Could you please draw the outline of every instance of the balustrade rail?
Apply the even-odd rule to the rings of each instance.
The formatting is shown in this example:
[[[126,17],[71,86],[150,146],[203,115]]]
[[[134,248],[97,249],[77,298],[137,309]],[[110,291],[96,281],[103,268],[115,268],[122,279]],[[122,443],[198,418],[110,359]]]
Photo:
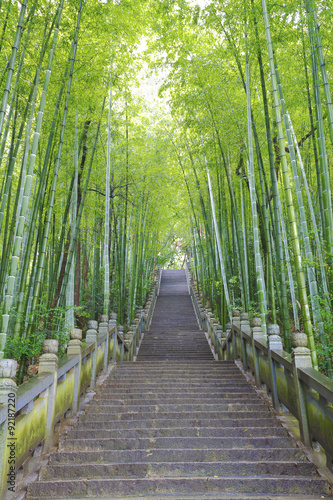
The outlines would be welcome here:
[[[228,324],[225,332],[211,311],[203,306],[187,264],[186,271],[190,294],[200,327],[207,332],[217,360],[240,360],[245,371],[250,371],[253,375],[257,386],[265,385],[268,392],[277,411],[287,409],[298,419],[301,438],[305,445],[311,446],[314,440],[322,446],[326,454],[328,468],[333,470],[333,381],[313,368],[311,363],[310,352],[306,346],[306,336],[302,334],[294,334],[292,340],[294,349],[292,355],[284,351],[279,333],[278,325],[269,325],[267,329],[268,339],[264,336],[260,318],[253,318],[250,325],[248,314],[233,310],[233,322]]]
[[[87,389],[94,390],[98,373],[106,373],[109,361],[132,361],[135,357],[143,332],[149,328],[160,286],[161,272],[158,268],[153,284],[144,308],[139,307],[135,318],[127,332],[123,334],[123,327],[117,325],[117,315],[113,313],[108,317],[102,316],[102,322],[88,321],[88,328],[86,336],[86,345],[82,347],[82,331],[73,328],[67,350],[67,355],[59,360],[56,354],[48,353],[40,357],[38,375],[18,387],[12,379],[15,377],[15,363],[10,360],[0,360],[0,499],[4,496],[10,484],[10,472],[14,485],[17,472],[41,443],[43,447],[43,452],[48,452],[54,441],[54,425],[70,412],[74,414],[78,413],[80,397]],[[13,461],[9,463],[12,455]],[[11,472],[10,465],[14,467]]]

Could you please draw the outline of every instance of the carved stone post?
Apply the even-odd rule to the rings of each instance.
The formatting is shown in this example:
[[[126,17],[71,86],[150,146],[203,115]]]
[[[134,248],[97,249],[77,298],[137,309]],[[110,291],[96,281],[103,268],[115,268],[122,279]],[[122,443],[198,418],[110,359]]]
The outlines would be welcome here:
[[[82,329],[75,328],[70,330],[70,337],[72,339],[68,342],[67,349],[67,356],[78,356],[78,362],[74,369],[74,390],[72,411],[75,415],[79,410],[80,386],[81,367],[82,361]]]
[[[253,344],[252,343],[253,348],[254,370],[256,384],[259,388],[261,384],[260,372],[259,355],[258,350],[255,344],[255,341],[258,341],[265,345],[265,338],[261,324],[261,317],[254,317],[251,321]]]
[[[101,321],[99,324],[98,337],[101,338],[105,336],[106,334],[106,338],[104,342],[103,341],[104,347],[103,371],[105,374],[107,371],[108,361],[108,357],[109,335],[109,330],[108,315],[102,315],[101,317]]]
[[[250,326],[249,321],[249,316],[247,312],[242,312],[240,315],[240,327],[241,331],[249,335],[251,334]],[[248,366],[247,359],[247,343],[245,339],[242,334],[241,338],[242,354],[242,360],[245,371],[246,370]]]
[[[120,351],[121,349],[120,356],[120,361],[124,361],[124,339],[123,326],[121,325],[119,325],[117,329],[118,329],[119,337],[121,338],[121,342]]]
[[[117,314],[113,312],[110,316],[109,325],[110,330],[112,330],[112,328],[114,328],[113,337],[113,349],[112,358],[113,362],[116,362],[117,342]]]
[[[233,310],[232,313],[232,325],[240,329],[240,311],[238,310]],[[234,329],[233,334],[233,357],[236,361],[238,357],[237,348],[237,335]]]
[[[94,344],[94,349],[92,353],[91,352],[92,362],[92,368],[91,377],[90,388],[92,391],[95,387],[96,383],[97,361],[97,343],[98,333],[97,331],[98,325],[97,321],[93,320],[89,320],[88,323],[88,329],[86,333],[86,340],[87,344],[95,343]]]
[[[13,379],[16,375],[17,363],[15,360],[7,359],[2,359],[0,362],[0,408],[5,407],[5,418],[2,424],[0,424],[0,498],[2,498],[8,488],[15,488],[16,478],[16,472],[15,465],[11,468],[8,461],[12,454],[15,459],[16,440],[15,437],[15,406],[16,402],[17,386]]]
[[[57,354],[47,353],[42,355],[39,359],[39,366],[38,375],[40,376],[48,374],[53,374],[53,380],[51,384],[45,392],[46,399],[47,403],[47,413],[45,433],[45,437],[43,447],[43,452],[46,453],[51,449],[53,443],[55,419],[55,410],[58,374],[58,359]]]
[[[273,349],[278,351],[282,351],[283,347],[281,338],[280,333],[280,329],[279,325],[275,324],[271,324],[267,326],[267,330],[269,345],[269,349],[271,350]]]
[[[280,330],[279,325],[275,324],[271,324],[267,326],[268,342],[268,348],[269,346],[268,355],[269,365],[271,376],[271,385],[273,405],[276,410],[280,409],[279,408],[279,404],[277,384],[276,364],[271,354],[271,350],[283,351],[282,341],[280,335]]]
[[[228,322],[226,325],[226,336],[227,346],[227,350],[226,357],[227,355],[227,360],[230,360],[231,358],[231,348],[230,350],[232,339],[232,323]]]
[[[298,368],[305,368],[312,367],[312,364],[310,351],[307,347],[307,335],[304,333],[295,333],[291,335],[291,342],[294,349],[292,354],[293,372],[295,388],[297,403],[298,417],[301,439],[307,446],[311,446],[311,439],[309,430],[306,400],[304,389],[302,383],[298,377]]]

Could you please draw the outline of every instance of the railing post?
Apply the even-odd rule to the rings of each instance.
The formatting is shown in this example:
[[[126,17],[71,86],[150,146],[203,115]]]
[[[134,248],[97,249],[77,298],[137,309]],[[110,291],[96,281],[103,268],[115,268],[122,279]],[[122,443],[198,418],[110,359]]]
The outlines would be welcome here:
[[[255,339],[261,342],[265,341],[263,330],[261,326],[261,317],[256,317],[251,319],[252,333],[253,350],[254,366],[254,372],[256,384],[259,388],[261,385],[260,370],[258,350],[255,344]]]
[[[93,343],[94,345],[94,349],[91,355],[92,357],[92,369],[90,387],[92,391],[95,387],[96,386],[97,364],[97,341],[98,335],[97,330],[98,326],[98,322],[94,320],[89,320],[88,323],[88,329],[86,333],[86,340],[87,344],[89,344]]]
[[[109,334],[109,330],[108,315],[102,315],[101,317],[101,321],[99,324],[98,337],[100,338],[106,335],[106,338],[104,342],[104,353],[103,368],[103,372],[106,373],[107,372],[108,360],[108,354]]]
[[[109,321],[109,327],[110,329],[114,328],[113,337],[113,349],[112,358],[113,362],[116,362],[117,342],[117,314],[113,312],[110,316],[111,316],[111,319]]]
[[[13,379],[16,375],[17,363],[15,360],[7,359],[2,359],[0,362],[0,407],[5,406],[5,419],[0,428],[0,499],[5,495],[6,490],[15,491],[16,481],[16,471],[15,464],[11,466],[8,462],[11,457],[15,460],[16,439],[15,432],[15,410],[17,386]]]
[[[226,325],[226,342],[227,351],[226,356],[227,354],[227,360],[230,360],[231,358],[231,352],[230,345],[232,341],[232,323],[228,322]]]
[[[137,308],[137,312],[139,320],[139,340],[141,340],[143,327],[143,308],[144,307],[140,306]]]
[[[295,388],[297,403],[298,417],[301,439],[306,446],[311,446],[311,440],[309,428],[305,392],[302,383],[298,377],[298,368],[305,368],[312,367],[312,364],[310,351],[307,347],[307,335],[304,333],[293,333],[291,336],[291,341],[294,348],[292,355],[293,373]]]
[[[242,312],[240,315],[240,326],[241,332],[247,333],[249,336],[251,332],[250,329],[249,320],[249,316],[247,312]],[[246,371],[248,366],[247,359],[246,341],[245,339],[242,334],[241,338],[242,354],[242,360],[244,368]]]
[[[283,351],[283,347],[282,342],[280,335],[280,330],[279,325],[275,324],[271,324],[267,326],[268,344],[269,349],[268,350],[268,358],[271,375],[272,395],[272,399],[275,410],[279,410],[279,403],[277,386],[276,369],[275,362],[271,355],[271,350]]]
[[[222,353],[221,346],[222,338],[224,338],[223,328],[222,325],[219,324],[216,329],[216,339],[217,345],[216,349],[218,358],[220,361],[222,358]]]
[[[56,354],[50,353],[46,353],[39,357],[39,364],[38,375],[53,374],[53,381],[52,383],[45,392],[45,395],[47,399],[47,412],[45,434],[45,439],[43,445],[43,452],[48,453],[51,448],[53,444],[55,417],[56,396],[58,375],[58,358]]]
[[[240,329],[240,311],[238,310],[233,310],[232,313],[232,322],[233,326],[235,326]],[[237,360],[238,358],[237,347],[237,336],[235,330],[233,330],[233,356],[234,360]]]
[[[74,389],[73,400],[72,413],[75,414],[79,411],[80,385],[80,381],[82,358],[82,329],[75,328],[70,330],[70,336],[71,340],[68,342],[67,349],[67,356],[78,356],[78,362],[74,369]]]
[[[121,362],[124,361],[124,338],[123,327],[124,326],[120,325],[116,328],[118,328],[118,333],[121,340],[120,353],[120,360]]]

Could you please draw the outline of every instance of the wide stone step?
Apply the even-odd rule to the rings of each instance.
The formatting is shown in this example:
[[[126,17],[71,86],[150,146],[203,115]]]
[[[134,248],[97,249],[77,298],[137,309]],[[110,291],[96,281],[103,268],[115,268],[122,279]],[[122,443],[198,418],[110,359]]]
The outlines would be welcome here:
[[[289,461],[297,463],[300,461],[306,461],[305,455],[301,449],[293,447],[285,448],[279,448],[270,449],[268,448],[230,449],[158,449],[152,450],[151,448],[130,450],[109,450],[79,451],[71,451],[54,453],[50,455],[50,464],[57,464],[104,463],[119,463],[140,462],[144,463],[159,462],[170,462],[174,463],[183,462],[209,462],[224,461],[229,462],[246,461],[250,462],[265,461]]]
[[[108,389],[98,390],[97,395],[98,399],[109,399],[112,401],[135,400],[140,397],[141,403],[143,395],[146,401],[154,399],[158,400],[167,399],[178,400],[186,402],[186,400],[198,400],[213,399],[211,400],[226,398],[231,396],[236,398],[243,397],[255,396],[255,393],[251,387],[247,387],[241,388],[237,387],[231,391],[225,390],[216,391],[207,393],[199,389],[186,391],[186,399],[183,392],[174,392],[172,389],[166,393],[165,391],[153,391],[141,393],[139,394],[135,391],[131,393],[129,392],[115,392],[114,390]]]
[[[286,476],[310,476],[318,478],[318,474],[313,464],[309,462],[284,462],[268,461],[251,463],[238,461],[239,462],[184,462],[172,463],[168,462],[152,463],[145,463],[109,464],[105,463],[97,464],[78,464],[52,465],[43,467],[40,472],[40,479],[44,481],[49,480],[91,478],[134,477],[156,477],[201,476],[207,477],[218,476],[245,476],[249,475]]]
[[[70,439],[83,439],[87,436],[89,439],[108,438],[122,438],[126,435],[126,438],[146,438],[169,437],[242,437],[247,436],[251,437],[276,436],[281,436],[288,437],[287,431],[282,427],[242,427],[238,428],[228,427],[181,427],[177,428],[137,429],[130,428],[128,429],[114,429],[112,425],[112,429],[90,429],[89,432],[85,429],[81,429],[71,430],[70,435]]]
[[[236,449],[247,448],[245,449],[258,448],[266,448],[282,447],[291,448],[294,444],[294,440],[290,437],[275,436],[263,437],[249,437],[245,435],[242,437],[183,437],[130,438],[96,438],[72,439],[68,438],[59,442],[59,451],[76,451],[80,450],[84,451],[95,450],[115,450],[148,449],[152,450],[159,449],[213,449],[219,448]]]
[[[87,421],[82,420],[82,415],[77,423],[73,425],[73,429],[109,429],[112,424],[112,428],[123,429],[128,429],[129,427],[133,429],[145,429],[168,428],[174,429],[187,427],[188,428],[194,427],[197,428],[207,427],[211,428],[218,427],[233,427],[238,428],[251,427],[275,427],[277,423],[273,416],[268,415],[265,412],[265,417],[258,419],[257,414],[256,414],[251,418],[233,419],[231,418],[227,420],[203,418],[204,419],[183,418],[185,417],[174,419],[154,419],[146,420],[134,419],[130,421],[123,420],[123,421],[111,419],[108,420],[94,419]]]
[[[109,495],[115,496],[128,495],[135,496],[159,493],[199,493],[214,492],[261,493],[288,494],[292,493],[301,494],[328,494],[328,489],[324,480],[305,477],[276,477],[234,476],[232,477],[206,477],[156,478],[116,479],[66,480],[61,482],[53,481],[41,481],[30,486],[28,492],[28,499],[52,498],[61,496],[68,498],[80,496],[87,497],[93,497]]]
[[[230,377],[227,379],[201,379],[196,377],[190,381],[179,379],[167,379],[160,381],[157,378],[153,379],[141,380],[135,379],[129,382],[126,378],[122,379],[106,381],[102,387],[119,389],[123,390],[129,388],[129,389],[140,386],[143,387],[152,387],[157,391],[159,387],[163,390],[168,388],[174,390],[178,387],[181,391],[187,389],[189,390],[202,388],[204,391],[208,388],[214,388],[219,389],[223,388],[244,387],[249,387],[249,383],[245,381],[243,377]]]
[[[238,398],[236,394],[231,395],[227,393],[213,397],[209,397],[195,398],[189,397],[183,398],[174,398],[173,395],[167,395],[158,397],[154,397],[154,394],[144,394],[145,403],[148,405],[160,406],[165,405],[172,405],[180,406],[181,402],[185,406],[189,405],[194,406],[200,403],[201,405],[208,404],[206,405],[218,404],[228,402],[229,404],[233,403],[242,403],[244,404],[257,402],[249,392],[244,394],[240,393]],[[94,400],[97,406],[107,405],[124,406],[130,407],[133,406],[138,406],[142,407],[142,399],[135,399],[132,397],[115,398],[110,395],[106,395],[102,394]],[[179,404],[177,404],[178,400]]]
[[[108,400],[97,400],[86,409],[86,413],[105,413],[106,410],[111,414],[120,414],[128,411],[130,413],[145,412],[161,412],[165,413],[170,412],[190,412],[205,411],[209,412],[228,411],[252,411],[259,410],[263,411],[268,408],[259,400],[248,399],[235,402],[232,399],[229,403],[227,398],[225,403],[220,402],[217,404],[203,404],[199,403],[189,404],[167,404],[165,403],[157,405],[151,404],[143,404],[139,405],[131,404],[130,401],[124,405],[118,405],[114,404]]]
[[[198,372],[193,372],[193,374],[181,374],[179,375],[174,373],[170,374],[161,374],[157,371],[152,374],[147,374],[145,370],[136,374],[125,375],[121,372],[116,372],[112,378],[115,382],[116,380],[131,382],[136,380],[149,381],[155,376],[159,377],[160,381],[172,381],[189,382],[198,380],[199,381],[216,381],[227,380],[231,377],[233,379],[240,380],[245,378],[238,372],[231,371],[229,372],[223,372],[223,374],[216,372],[209,374],[201,374]]]
[[[80,420],[85,422],[99,420],[109,421],[130,420],[142,419],[143,420],[152,420],[167,419],[171,420],[175,419],[190,418],[194,420],[198,420],[225,419],[257,418],[259,419],[267,417],[267,411],[261,411],[257,410],[253,411],[242,411],[241,409],[238,411],[220,411],[216,412],[212,411],[200,411],[178,412],[154,412],[146,413],[142,412],[126,413],[116,413],[112,414],[109,412],[101,413],[86,413],[80,416]]]

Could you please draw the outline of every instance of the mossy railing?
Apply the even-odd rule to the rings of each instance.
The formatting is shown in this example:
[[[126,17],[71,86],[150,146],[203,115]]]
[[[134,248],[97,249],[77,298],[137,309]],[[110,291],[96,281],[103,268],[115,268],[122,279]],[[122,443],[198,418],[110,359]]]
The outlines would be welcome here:
[[[311,446],[315,440],[322,446],[326,454],[326,464],[329,469],[333,470],[333,381],[313,368],[311,363],[310,352],[306,346],[306,337],[302,334],[294,334],[292,356],[283,350],[278,325],[271,325],[267,326],[268,338],[263,335],[260,318],[253,318],[250,325],[248,314],[233,310],[233,322],[228,324],[225,332],[211,311],[204,308],[189,270],[186,268],[189,290],[200,326],[208,335],[216,360],[240,360],[245,371],[251,372],[258,387],[265,385],[268,393],[272,398],[274,408],[278,411],[286,408],[298,419],[301,438],[305,445]]]
[[[15,488],[17,473],[38,446],[42,445],[44,453],[49,451],[54,441],[54,428],[57,422],[69,414],[75,415],[79,409],[80,396],[88,390],[94,390],[98,374],[107,372],[109,361],[132,361],[136,356],[139,343],[144,331],[149,328],[159,290],[161,273],[158,269],[144,308],[139,307],[135,319],[127,333],[122,333],[123,328],[117,325],[117,315],[111,313],[109,321],[107,316],[102,316],[102,322],[89,321],[85,347],[82,347],[79,330],[74,328],[71,332],[71,339],[67,348],[67,355],[59,360],[56,354],[43,354],[40,359],[38,376],[33,378],[17,387],[14,381],[16,361],[8,360],[0,360],[0,499],[4,498],[8,490]]]

